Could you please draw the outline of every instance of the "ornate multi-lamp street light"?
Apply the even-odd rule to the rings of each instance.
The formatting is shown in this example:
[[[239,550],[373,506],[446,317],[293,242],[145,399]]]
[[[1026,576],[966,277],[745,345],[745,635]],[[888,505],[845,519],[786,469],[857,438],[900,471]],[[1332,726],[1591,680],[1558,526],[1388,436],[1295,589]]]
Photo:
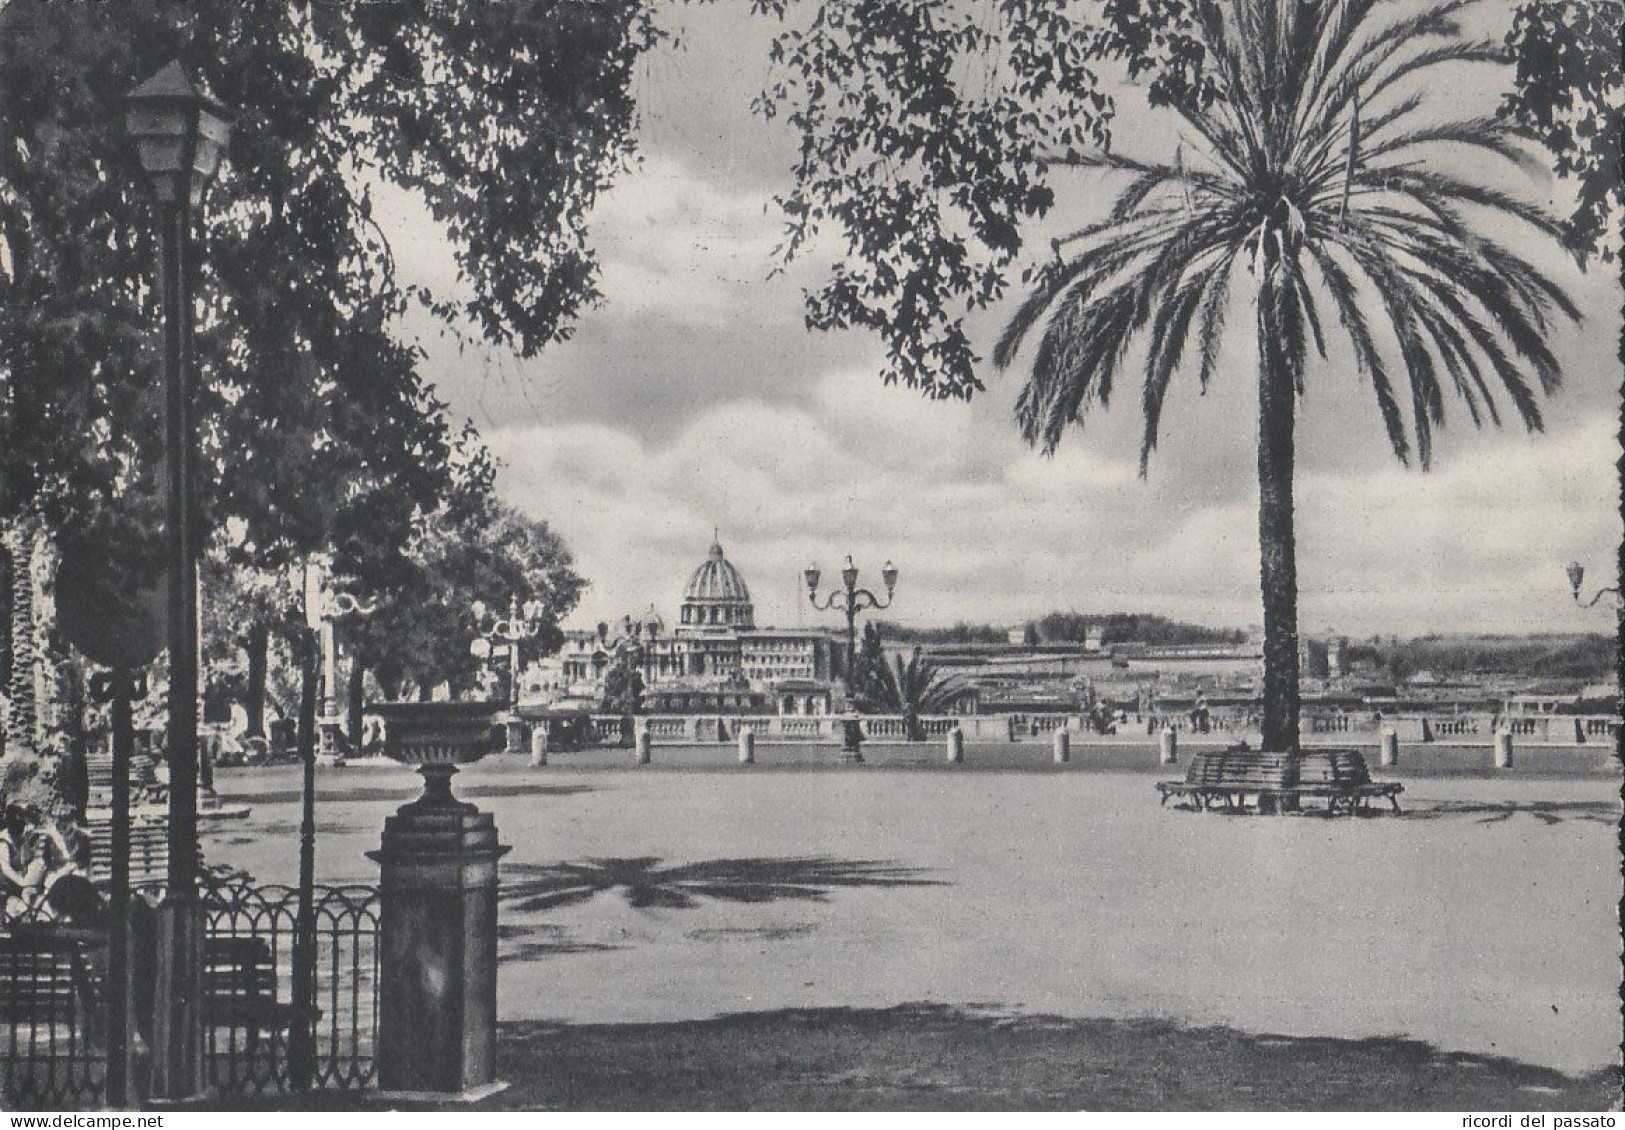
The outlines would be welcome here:
[[[1619,587],[1615,586],[1601,588],[1587,601],[1581,601],[1580,594],[1585,572],[1584,567],[1576,561],[1571,561],[1565,569],[1574,601],[1582,607],[1589,608],[1597,604],[1603,597],[1611,594],[1615,600],[1617,609],[1625,615],[1625,599]]]
[[[159,286],[163,313],[166,472],[167,642],[169,659],[168,736],[170,844],[166,888],[160,916],[153,1065],[152,1098],[172,1102],[194,1098],[205,1091],[201,977],[204,924],[196,884],[199,863],[197,829],[198,736],[197,573],[198,541],[195,494],[196,433],[190,252],[194,208],[216,173],[231,131],[225,108],[200,91],[173,61],[126,96],[125,126],[157,206],[161,253]]]
[[[337,629],[339,625],[365,619],[372,614],[376,606],[374,602],[366,602],[352,594],[334,589],[327,567],[323,565],[308,566],[305,575],[305,613],[308,627],[317,635],[322,663],[322,696],[318,727],[321,756],[335,759],[339,753],[338,735],[341,729],[341,708],[337,687]],[[350,734],[351,744],[358,743],[359,734]]]
[[[482,601],[475,601],[471,607],[474,616],[476,636],[469,647],[472,655],[490,664],[503,647],[507,651],[509,672],[506,714],[501,718],[505,731],[505,752],[523,754],[525,745],[524,724],[518,713],[520,694],[520,650],[523,642],[535,638],[541,631],[546,607],[539,601],[533,600],[522,603],[516,594],[511,600],[507,618],[497,618]]]
[[[302,663],[305,689],[301,696],[298,742],[301,770],[301,807],[297,901],[292,957],[292,989],[297,1021],[290,1027],[288,1043],[290,1079],[297,1090],[308,1089],[314,1077],[316,1001],[315,828],[316,765],[319,733],[322,753],[337,754],[336,623],[370,616],[375,606],[334,588],[329,563],[317,559],[302,566],[302,603],[306,627]],[[323,716],[316,718],[315,685],[318,654],[323,665]]]
[[[857,586],[859,571],[848,554],[841,572],[842,587],[831,590],[821,602],[817,592],[821,572],[816,565],[810,565],[803,571],[809,599],[814,609],[821,611],[835,609],[843,611],[846,621],[845,703],[843,722],[842,759],[849,762],[861,762],[861,729],[855,713],[856,617],[859,612],[868,609],[882,610],[890,607],[899,573],[895,566],[888,560],[880,572],[887,595],[884,602],[872,592]]]

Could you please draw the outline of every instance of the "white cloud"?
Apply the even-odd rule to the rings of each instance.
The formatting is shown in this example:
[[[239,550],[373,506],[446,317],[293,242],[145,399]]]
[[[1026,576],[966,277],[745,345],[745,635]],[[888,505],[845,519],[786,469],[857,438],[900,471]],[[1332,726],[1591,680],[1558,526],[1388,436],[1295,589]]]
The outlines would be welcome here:
[[[719,327],[750,318],[754,294],[772,266],[780,221],[768,208],[768,195],[726,188],[669,157],[651,155],[602,197],[589,222],[602,267],[600,286],[610,315],[622,318],[655,315],[683,324]]]
[[[1245,476],[1221,483],[1189,477],[1174,451],[1164,474],[1138,481],[1131,457],[1076,443],[1048,461],[1027,450],[994,408],[922,402],[910,392],[878,388],[869,373],[842,371],[825,376],[809,409],[742,400],[703,411],[669,445],[652,444],[594,424],[500,430],[489,438],[508,465],[500,480],[504,495],[560,527],[594,584],[579,617],[586,622],[656,605],[669,618],[691,568],[702,559],[713,526],[752,587],[760,621],[784,624],[811,622],[799,595],[798,570],[811,558],[832,570],[849,551],[872,579],[887,557],[904,571],[893,616],[907,622],[1011,621],[1062,606],[1090,610],[1142,609],[1240,626],[1258,621],[1256,497]],[[1611,421],[1600,413],[1548,436],[1485,435],[1425,476],[1383,464],[1379,449],[1364,472],[1306,470],[1299,478],[1297,526],[1305,625],[1356,632],[1468,628],[1521,630],[1607,627],[1570,606],[1560,569],[1571,557],[1589,562],[1600,580],[1618,539]],[[1244,454],[1249,435],[1227,440]]]

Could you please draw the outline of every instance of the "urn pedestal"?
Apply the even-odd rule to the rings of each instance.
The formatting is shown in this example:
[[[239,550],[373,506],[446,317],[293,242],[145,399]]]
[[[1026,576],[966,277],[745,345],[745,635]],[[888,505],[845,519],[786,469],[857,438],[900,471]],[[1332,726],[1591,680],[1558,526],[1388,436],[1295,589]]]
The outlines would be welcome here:
[[[495,1077],[498,859],[510,849],[499,844],[492,815],[454,798],[449,783],[458,766],[478,759],[486,749],[494,710],[486,703],[389,704],[378,709],[386,724],[386,754],[399,761],[417,764],[425,782],[424,794],[386,819],[380,850],[368,854],[381,868],[379,1032],[376,1052],[380,1092],[385,1099],[476,1100],[503,1088]]]

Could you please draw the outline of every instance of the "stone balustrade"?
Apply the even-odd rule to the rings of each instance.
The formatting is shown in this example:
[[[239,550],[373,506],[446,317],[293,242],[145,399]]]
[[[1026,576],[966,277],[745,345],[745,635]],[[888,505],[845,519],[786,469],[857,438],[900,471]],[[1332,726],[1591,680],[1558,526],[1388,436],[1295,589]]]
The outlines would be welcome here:
[[[1451,714],[1379,714],[1375,712],[1351,711],[1335,714],[1305,713],[1299,730],[1305,744],[1377,744],[1379,730],[1392,729],[1400,743],[1489,744],[1496,727],[1510,729],[1521,745],[1562,747],[1611,743],[1621,719],[1611,715],[1496,716],[1487,712]],[[737,742],[742,725],[752,728],[757,745],[840,743],[840,715],[659,715],[635,716],[633,729],[647,732],[654,745],[710,745]],[[1148,739],[1145,715],[1118,725],[1116,734],[1098,735],[1080,715],[1063,713],[1006,713],[956,716],[932,715],[918,718],[924,740],[940,741],[957,729],[966,743],[1051,742],[1057,730],[1067,730],[1074,744],[1109,744]],[[1214,714],[1209,733],[1193,732],[1183,714],[1158,715],[1157,730],[1173,729],[1190,741],[1227,744],[1240,740],[1257,741],[1257,732],[1240,714]],[[859,718],[865,740],[887,743],[908,741],[907,727],[902,715],[864,715]],[[625,744],[630,738],[619,715],[594,715],[593,730],[602,745]]]

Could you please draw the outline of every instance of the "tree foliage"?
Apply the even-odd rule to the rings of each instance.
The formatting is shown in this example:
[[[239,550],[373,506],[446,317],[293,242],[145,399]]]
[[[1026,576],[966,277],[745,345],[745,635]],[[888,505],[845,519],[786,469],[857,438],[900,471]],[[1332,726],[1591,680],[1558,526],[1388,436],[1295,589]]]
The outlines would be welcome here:
[[[1625,200],[1621,185],[1622,122],[1625,113],[1625,86],[1621,72],[1621,37],[1625,16],[1625,0],[1533,0],[1518,7],[1507,41],[1516,65],[1516,85],[1504,108],[1510,117],[1538,137],[1555,156],[1557,173],[1572,180],[1579,198],[1564,226],[1564,241],[1574,251],[1612,261],[1618,251]]]
[[[207,479],[221,487],[205,498],[214,525],[233,515],[251,524],[248,546],[262,556],[342,540],[345,507],[433,509],[449,441],[438,404],[416,375],[417,352],[393,339],[394,319],[413,303],[527,356],[568,333],[577,310],[597,296],[584,216],[632,148],[629,86],[635,61],[659,37],[642,0],[523,0],[463,5],[427,0],[355,5],[306,0],[86,4],[15,0],[0,9],[0,518],[31,508],[55,513],[110,496],[157,452],[152,220],[122,128],[121,95],[174,56],[229,106],[236,122],[221,182],[205,202],[198,281]],[[402,278],[373,213],[375,187],[399,189],[425,208],[454,253],[459,277],[449,289]]]
[[[860,704],[878,704],[884,697],[888,661],[884,646],[884,636],[880,625],[873,620],[865,624],[854,661],[852,684],[854,695]]]
[[[1148,77],[1153,99],[1205,103],[1213,92],[1202,70],[1203,48],[1192,33],[1191,0],[1106,0],[1097,19],[1083,18],[1078,6],[1042,0],[991,0],[984,4],[913,0],[821,0],[807,11],[782,0],[754,0],[754,8],[786,22],[772,49],[774,76],[756,104],[761,114],[786,119],[801,139],[792,189],[780,202],[787,217],[785,258],[812,251],[819,231],[832,228],[847,252],[807,300],[807,324],[818,330],[863,327],[879,333],[888,351],[884,379],[919,388],[931,398],[967,397],[982,388],[964,318],[1005,294],[1008,270],[1023,247],[1022,223],[1045,214],[1056,199],[1050,170],[1057,156],[1109,141],[1113,102],[1094,69],[1103,60],[1126,59],[1131,75]]]
[[[623,718],[642,713],[645,684],[644,676],[634,660],[632,651],[620,651],[605,673],[600,708],[603,712],[617,714]]]
[[[412,574],[381,593],[375,614],[348,629],[346,638],[361,662],[374,674],[387,697],[396,697],[409,685],[421,694],[444,681],[457,692],[473,687],[480,673],[480,662],[469,651],[475,632],[473,605],[478,600],[504,617],[512,600],[540,602],[543,610],[537,634],[521,645],[521,663],[556,650],[563,641],[558,622],[574,608],[587,584],[575,570],[570,550],[546,522],[528,517],[492,498],[483,506],[467,514],[444,508],[422,522],[405,559],[412,563]]]

